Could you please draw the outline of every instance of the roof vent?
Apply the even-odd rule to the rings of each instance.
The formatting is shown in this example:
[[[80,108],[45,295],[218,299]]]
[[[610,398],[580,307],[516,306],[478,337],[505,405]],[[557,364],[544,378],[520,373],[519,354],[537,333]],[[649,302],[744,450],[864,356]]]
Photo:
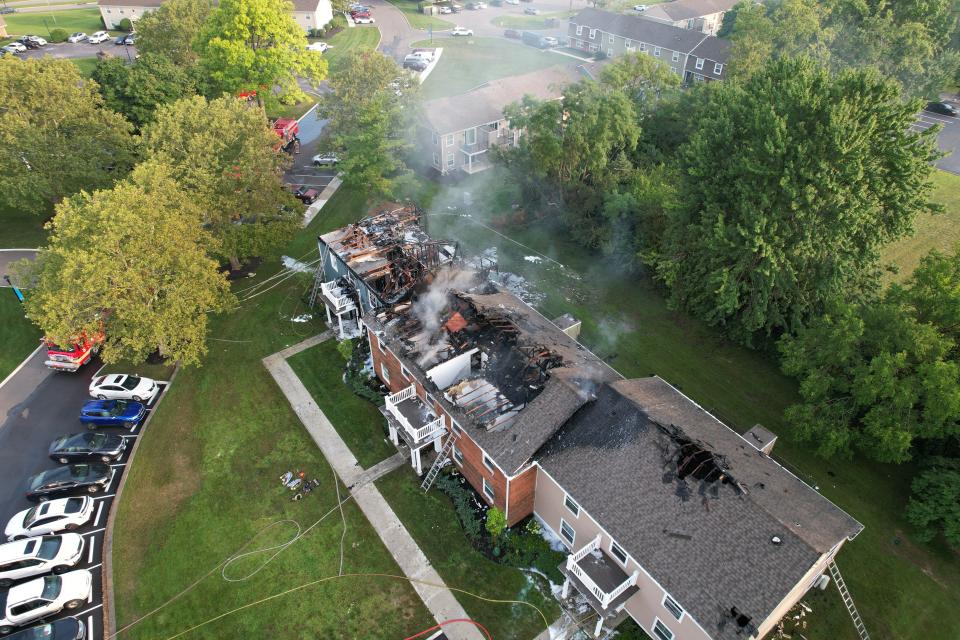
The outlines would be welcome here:
[[[771,537],[771,543],[775,545],[776,546],[778,546],[782,544],[782,539],[778,536],[775,535]]]

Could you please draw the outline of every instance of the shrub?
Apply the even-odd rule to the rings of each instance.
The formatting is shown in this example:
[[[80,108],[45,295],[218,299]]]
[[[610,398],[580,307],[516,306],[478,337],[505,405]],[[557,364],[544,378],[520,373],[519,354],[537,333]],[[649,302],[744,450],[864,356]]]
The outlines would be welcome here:
[[[461,476],[450,473],[442,473],[435,481],[436,486],[450,498],[454,505],[455,510],[466,535],[474,545],[481,542],[483,529],[481,519],[474,506],[472,489],[464,486]]]
[[[336,14],[328,24],[327,29],[328,31],[339,30],[343,29],[347,27],[347,22],[346,17],[342,14]]]
[[[133,30],[133,26],[131,20],[127,18],[123,18],[118,25],[119,30],[127,32],[131,32]]]
[[[488,510],[486,519],[485,528],[492,538],[498,539],[503,535],[507,525],[505,514],[495,506]]]
[[[345,339],[337,342],[337,349],[341,356],[348,362],[350,361],[354,350],[354,342],[349,339]]]
[[[66,30],[60,28],[56,28],[50,31],[50,35],[48,39],[50,43],[61,43],[66,41],[69,35]]]

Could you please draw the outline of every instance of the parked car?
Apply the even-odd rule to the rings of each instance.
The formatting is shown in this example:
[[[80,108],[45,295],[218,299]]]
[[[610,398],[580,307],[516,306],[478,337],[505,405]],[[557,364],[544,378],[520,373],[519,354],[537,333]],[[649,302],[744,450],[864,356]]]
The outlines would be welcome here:
[[[305,204],[309,205],[314,203],[318,199],[319,195],[319,191],[313,188],[305,187],[302,192],[298,192],[297,197]]]
[[[69,570],[80,561],[84,546],[83,537],[75,532],[59,535],[44,536],[15,541],[0,545],[0,587],[8,587],[16,581],[50,573],[60,574]]]
[[[20,42],[15,41],[9,43],[5,48],[9,49],[16,53],[21,53],[26,52],[27,48],[24,44]]]
[[[122,456],[126,449],[126,439],[119,435],[87,431],[59,437],[52,442],[48,449],[48,454],[51,459],[62,464],[73,462],[81,462],[95,459],[105,463],[115,462]]]
[[[419,72],[426,70],[429,65],[428,61],[418,58],[407,59],[409,58],[405,58],[402,65],[404,69],[408,69]]]
[[[147,408],[142,403],[122,400],[93,400],[85,403],[81,410],[80,421],[90,428],[109,426],[116,426],[131,427],[137,424],[144,416]]]
[[[439,13],[443,15],[450,14],[454,13],[453,8],[450,6],[443,6],[439,7]]]
[[[19,631],[5,638],[5,640],[84,640],[86,633],[85,625],[79,620],[73,616],[62,618],[50,623],[43,624]]]
[[[14,46],[13,47],[14,43],[13,43],[0,47],[0,51],[5,55],[13,55],[21,53],[24,49],[20,49]]]
[[[0,611],[0,634],[10,633],[13,629],[55,614],[65,609],[74,610],[85,604],[92,591],[92,573],[87,570],[77,570],[60,575],[53,575],[35,579],[12,588],[3,595],[3,607]]]
[[[54,496],[81,492],[96,493],[105,490],[111,483],[115,472],[110,466],[102,463],[84,463],[62,466],[47,470],[33,476],[28,481],[28,487],[26,498],[33,501],[45,501]]]
[[[528,7],[524,8],[523,13],[527,15],[531,15],[535,16],[540,14],[540,10],[536,8],[532,7]]]
[[[97,377],[92,380],[88,389],[91,396],[100,399],[131,399],[139,402],[148,401],[154,397],[160,388],[155,381],[149,378],[125,374],[110,374]]]
[[[488,8],[486,3],[481,1],[482,2],[476,2],[476,8],[479,9],[484,9]]]
[[[520,4],[520,0],[504,0],[505,4],[517,6]]]
[[[313,166],[330,166],[338,164],[340,161],[337,155],[333,153],[322,153],[315,155],[312,159]]]
[[[4,7],[0,8],[0,14],[8,14],[15,13],[16,9],[12,7],[4,6]]]
[[[30,537],[74,530],[86,524],[92,518],[94,502],[92,498],[84,496],[58,499],[45,502],[40,505],[22,511],[13,516],[7,524],[4,532],[8,541],[14,541]]]
[[[559,45],[559,40],[555,37],[549,36],[545,36],[540,38],[540,42],[539,46],[542,48],[546,48],[555,47]]]
[[[105,42],[110,38],[109,34],[105,31],[99,31],[90,35],[86,40],[91,44],[99,44]]]
[[[323,53],[331,47],[327,43],[318,41],[310,44],[305,48],[310,51],[315,51]]]
[[[633,5],[633,10],[637,12],[643,12],[647,10],[648,6],[644,4]]]
[[[124,39],[124,45],[129,46],[131,46],[135,44],[135,38],[136,40],[135,34],[128,34]]]
[[[34,49],[42,47],[47,45],[47,41],[39,36],[31,35],[27,35],[20,38],[18,41],[29,49]]]
[[[511,29],[506,29],[504,32],[504,37],[514,39],[519,39],[523,36],[519,30]]]
[[[117,45],[124,45],[126,40],[127,35],[126,34],[122,34],[115,39],[114,44]]]
[[[473,36],[474,33],[472,29],[464,28],[465,27],[455,26],[451,31],[451,36]]]
[[[67,40],[70,43],[77,43],[83,41],[87,39],[87,34],[83,32],[75,32],[68,37]]]
[[[960,111],[956,106],[949,103],[937,101],[939,102],[931,102],[926,105],[925,110],[935,113],[955,117],[960,116]]]
[[[355,24],[374,24],[375,22],[373,17],[368,16],[366,17],[362,17],[354,18]]]
[[[424,60],[428,62],[433,60],[435,53],[433,49],[415,49],[412,53],[408,54],[405,59],[410,59],[415,58]]]
[[[455,4],[451,4],[450,7],[452,11],[452,13],[456,14],[461,13],[463,9],[462,5]]]

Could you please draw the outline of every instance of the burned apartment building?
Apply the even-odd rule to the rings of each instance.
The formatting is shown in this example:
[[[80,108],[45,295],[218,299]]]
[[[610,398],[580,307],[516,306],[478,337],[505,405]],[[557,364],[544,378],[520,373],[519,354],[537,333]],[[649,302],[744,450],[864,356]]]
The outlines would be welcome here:
[[[577,324],[568,317],[552,322],[506,290],[488,281],[483,271],[468,269],[446,248],[439,257],[384,280],[336,271],[355,288],[349,293],[370,346],[374,370],[389,391],[382,409],[392,442],[409,449],[411,464],[425,479],[424,488],[445,461],[450,460],[488,504],[503,510],[511,527],[533,515],[568,548],[561,599],[580,598],[598,614],[593,632],[598,635],[630,616],[655,640],[729,640],[764,637],[811,588],[827,584],[825,574],[842,545],[860,532],[862,525],[769,457],[776,436],[757,425],[742,437],[665,381],[656,376],[628,381],[573,338]],[[397,219],[404,227],[366,220],[321,238],[321,249],[361,231],[372,247],[432,246],[407,213]],[[375,288],[380,281],[390,284],[387,294]],[[359,264],[354,253],[343,264]]]

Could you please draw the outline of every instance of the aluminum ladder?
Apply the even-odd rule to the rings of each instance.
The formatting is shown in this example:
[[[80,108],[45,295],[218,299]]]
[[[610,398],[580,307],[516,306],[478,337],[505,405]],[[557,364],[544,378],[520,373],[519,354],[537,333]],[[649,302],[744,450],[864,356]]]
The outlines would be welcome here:
[[[321,263],[316,270],[313,284],[308,301],[308,307],[312,309],[315,305],[318,293],[321,287],[323,278],[323,263]]]
[[[835,562],[831,562],[829,565],[830,574],[842,597],[845,605],[855,626],[857,632],[861,640],[869,640],[869,635],[855,605],[843,578]]]
[[[440,471],[450,452],[453,446],[453,437],[449,436],[423,481],[421,487],[425,492],[429,490]]]

